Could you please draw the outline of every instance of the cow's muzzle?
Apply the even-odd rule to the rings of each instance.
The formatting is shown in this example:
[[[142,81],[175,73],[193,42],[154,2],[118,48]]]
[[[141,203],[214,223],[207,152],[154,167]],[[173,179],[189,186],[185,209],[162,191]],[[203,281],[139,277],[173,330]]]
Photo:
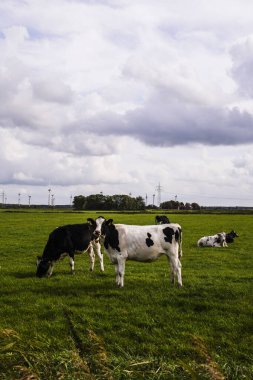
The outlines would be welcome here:
[[[97,238],[100,237],[101,233],[100,231],[94,231],[94,235],[96,239]]]

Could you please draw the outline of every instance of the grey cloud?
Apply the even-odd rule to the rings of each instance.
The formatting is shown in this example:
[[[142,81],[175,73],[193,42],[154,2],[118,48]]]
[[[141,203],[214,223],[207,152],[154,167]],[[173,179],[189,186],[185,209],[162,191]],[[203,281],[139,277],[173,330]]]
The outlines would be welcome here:
[[[238,91],[241,95],[252,98],[253,94],[253,79],[252,75],[253,59],[253,35],[250,35],[235,43],[232,47],[230,51],[231,56],[233,61],[233,65],[231,70],[231,74],[233,78],[236,82],[238,86]]]
[[[236,108],[231,109],[221,109],[204,106],[198,107],[193,105],[177,104],[156,104],[149,103],[143,108],[128,112],[123,118],[109,113],[100,115],[98,119],[94,119],[90,121],[86,127],[96,133],[107,135],[130,136],[139,140],[146,144],[154,146],[172,146],[198,143],[211,146],[214,145],[235,145],[253,142],[253,120],[252,115],[245,111],[243,112]]]

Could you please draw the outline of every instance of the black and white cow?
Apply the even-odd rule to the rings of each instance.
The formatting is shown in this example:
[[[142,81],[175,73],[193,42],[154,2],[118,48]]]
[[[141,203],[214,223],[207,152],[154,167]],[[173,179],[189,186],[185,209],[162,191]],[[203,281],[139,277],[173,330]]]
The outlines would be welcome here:
[[[91,218],[86,219],[89,223],[64,225],[53,230],[50,234],[42,255],[37,257],[37,269],[36,276],[39,277],[51,276],[52,274],[54,264],[60,259],[66,256],[69,256],[69,261],[72,273],[74,273],[74,254],[77,253],[88,252],[90,260],[90,270],[93,271],[95,259],[94,248],[100,261],[100,267],[101,271],[104,271],[103,257],[99,240],[101,232],[101,227],[105,219],[100,216],[95,220]]]
[[[182,284],[181,269],[180,259],[182,255],[182,231],[180,225],[176,224],[155,225],[147,226],[117,224],[113,224],[113,220],[111,219],[104,221],[101,232],[101,239],[103,242],[105,250],[109,257],[111,263],[115,264],[116,276],[116,284],[120,287],[124,287],[125,260],[132,260],[142,262],[152,262],[164,254],[166,255],[169,260],[171,268],[171,280],[174,285],[176,280],[181,288]]]
[[[239,237],[239,236],[233,229],[230,233],[226,234],[226,243],[231,243],[233,242],[235,237]]]
[[[167,216],[165,215],[157,215],[155,218],[155,222],[158,224],[169,224],[170,222]]]
[[[226,234],[225,232],[221,232],[211,236],[205,236],[199,239],[197,243],[198,247],[227,247],[226,238]]]

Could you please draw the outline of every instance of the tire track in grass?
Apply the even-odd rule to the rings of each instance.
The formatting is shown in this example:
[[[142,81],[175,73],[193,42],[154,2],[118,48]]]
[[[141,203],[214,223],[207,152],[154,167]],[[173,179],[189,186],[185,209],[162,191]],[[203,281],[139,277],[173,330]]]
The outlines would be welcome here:
[[[79,315],[75,314],[71,311],[65,308],[63,311],[73,340],[77,350],[84,363],[87,372],[90,376],[89,380],[93,380],[98,378],[102,380],[114,380],[111,374],[108,364],[108,356],[103,343],[102,339],[92,330],[87,321],[86,321]]]

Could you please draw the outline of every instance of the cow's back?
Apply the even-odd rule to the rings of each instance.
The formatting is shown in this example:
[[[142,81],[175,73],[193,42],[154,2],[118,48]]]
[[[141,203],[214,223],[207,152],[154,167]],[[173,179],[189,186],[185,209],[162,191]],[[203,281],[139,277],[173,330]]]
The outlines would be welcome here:
[[[58,260],[60,255],[64,253],[68,253],[76,251],[83,251],[87,249],[89,245],[92,238],[92,232],[88,224],[84,223],[85,224],[77,224],[60,226],[50,233],[49,237],[47,242],[43,253],[43,257],[53,260]]]
[[[139,261],[151,261],[156,259],[163,254],[170,250],[175,242],[179,242],[181,230],[180,224],[169,224],[144,226],[115,224],[116,230],[118,231],[119,247],[121,251],[126,251],[129,259],[134,260],[137,256]]]

